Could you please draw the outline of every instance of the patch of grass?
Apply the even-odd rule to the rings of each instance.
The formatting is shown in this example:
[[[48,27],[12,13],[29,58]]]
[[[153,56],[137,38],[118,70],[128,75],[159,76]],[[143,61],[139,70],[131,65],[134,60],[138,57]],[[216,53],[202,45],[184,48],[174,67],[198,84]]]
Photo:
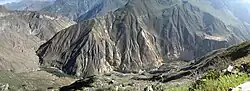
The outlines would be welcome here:
[[[231,88],[234,88],[243,83],[250,80],[250,78],[248,74],[246,73],[241,73],[225,75],[216,71],[212,70],[212,71],[207,72],[207,74],[200,79],[198,80],[194,83],[190,85],[174,86],[170,86],[166,87],[164,91],[228,91],[230,87]]]
[[[196,91],[228,91],[229,88],[233,88],[245,82],[250,80],[248,73],[250,73],[250,55],[240,58],[233,61],[233,65],[237,68],[235,69],[236,73],[235,74],[231,74],[227,75],[214,70],[211,70],[207,72],[205,76],[204,76],[199,80],[195,82],[192,86],[192,88]],[[249,45],[249,41],[247,41],[236,47],[231,47],[230,50],[233,50],[237,52],[236,50],[240,50],[244,47],[248,46]],[[245,67],[242,68],[242,67],[243,63]],[[242,70],[245,69],[246,69],[246,71]],[[248,54],[247,52],[246,54]]]
[[[193,85],[194,90],[197,91],[228,91],[229,88],[235,87],[241,84],[250,79],[248,75],[249,74],[243,73],[238,73],[238,74],[222,75],[217,78],[204,78],[198,81],[197,81],[195,85]]]

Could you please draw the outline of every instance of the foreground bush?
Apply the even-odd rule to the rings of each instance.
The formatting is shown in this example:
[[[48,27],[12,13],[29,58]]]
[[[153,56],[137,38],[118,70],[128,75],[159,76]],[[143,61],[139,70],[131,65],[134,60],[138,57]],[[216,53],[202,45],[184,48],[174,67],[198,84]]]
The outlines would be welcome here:
[[[249,78],[248,74],[244,73],[239,73],[237,74],[232,74],[226,75],[222,75],[217,78],[210,77],[204,78],[198,81],[194,84],[192,88],[194,89],[192,90],[199,91],[228,91],[230,87],[231,88],[232,88],[236,87],[241,84],[244,83],[244,82],[249,80]]]

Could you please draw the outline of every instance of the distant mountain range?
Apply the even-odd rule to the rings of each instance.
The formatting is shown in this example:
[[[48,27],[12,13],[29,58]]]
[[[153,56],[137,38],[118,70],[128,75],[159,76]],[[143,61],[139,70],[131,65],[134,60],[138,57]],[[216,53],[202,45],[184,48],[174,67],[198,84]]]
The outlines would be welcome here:
[[[54,4],[50,6],[43,9],[41,10],[44,11],[56,13],[58,13],[66,16],[72,19],[77,21],[82,20],[84,20],[95,17],[95,16],[104,14],[108,12],[116,9],[126,4],[126,1],[129,1],[127,0],[56,0]]]
[[[55,0],[23,0],[19,2],[14,2],[3,5],[5,6],[10,10],[23,10],[34,11],[38,11],[53,4]]]
[[[125,5],[128,0],[113,1],[99,0],[89,1],[91,0],[21,0],[23,1],[5,4],[6,7],[10,10],[22,10],[35,11],[39,11],[57,13],[61,14],[70,18],[73,20],[78,21],[84,20],[95,17],[99,15],[100,16],[108,12],[116,9]],[[229,13],[233,14],[239,19],[243,21],[250,22],[250,20],[248,17],[250,14],[248,6],[249,6],[249,3],[243,2],[243,0],[225,0],[221,1],[215,0],[197,0],[201,3],[197,3],[197,5],[201,5],[202,3],[200,2],[203,2],[203,4],[207,3],[211,3],[211,6],[218,10],[223,10],[226,12],[228,12],[224,10],[229,10]],[[194,2],[191,0],[182,0],[188,2]],[[166,0],[158,0],[161,2],[166,2]],[[204,6],[203,9],[205,9]],[[206,9],[209,10],[211,9]]]

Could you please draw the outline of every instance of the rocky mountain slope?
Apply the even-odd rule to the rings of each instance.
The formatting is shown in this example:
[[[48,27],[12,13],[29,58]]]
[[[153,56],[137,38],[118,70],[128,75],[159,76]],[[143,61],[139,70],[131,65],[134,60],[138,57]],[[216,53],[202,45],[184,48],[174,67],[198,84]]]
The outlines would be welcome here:
[[[191,60],[201,56],[208,52],[219,48],[223,48],[233,44],[239,43],[250,38],[249,33],[249,25],[245,23],[241,23],[241,21],[225,12],[218,10],[211,6],[202,7],[202,2],[195,0],[184,1],[182,0],[129,0],[124,6],[120,8],[105,14],[106,15],[84,21],[79,23],[59,32],[50,40],[41,46],[37,52],[40,59],[41,66],[56,67],[69,74],[83,77],[99,73],[103,73],[115,70],[121,72],[137,72],[141,70],[146,70],[160,66],[163,62],[168,63],[167,61],[179,58],[186,60]],[[225,17],[229,17],[227,21]],[[204,9],[206,8],[212,8],[210,9]]]
[[[226,49],[217,50],[206,55],[193,62],[188,66],[183,68],[182,70],[188,70],[193,72],[194,73],[201,74],[209,71],[210,70],[214,70],[221,71],[228,67],[228,65],[236,65],[237,61],[237,59],[243,58],[249,56],[250,52],[250,41],[246,41],[238,45],[233,46]],[[250,64],[248,63],[241,63],[244,64]],[[248,60],[245,61],[248,62]]]
[[[38,11],[53,4],[55,2],[51,0],[44,0],[46,1],[40,0],[22,0],[19,2],[8,3],[3,6],[5,6],[10,10],[19,10],[19,11],[23,10],[34,11]]]
[[[180,67],[179,69],[174,72],[168,73],[170,72],[160,72],[150,77],[146,78],[138,78],[136,79],[143,80],[148,80],[155,81],[168,82],[170,81],[179,79],[184,78],[187,76],[190,77],[189,79],[197,80],[197,78],[200,78],[207,74],[207,72],[212,71],[216,71],[222,73],[223,73],[223,70],[227,69],[229,65],[234,66],[234,71],[236,67],[239,68],[240,71],[243,64],[244,66],[245,64],[246,70],[249,74],[249,70],[248,70],[250,66],[249,64],[249,60],[243,60],[243,61],[240,59],[249,58],[250,50],[250,41],[247,41],[240,44],[214,51],[207,54],[196,60],[194,60],[190,62],[184,66]],[[159,68],[158,70],[164,70],[160,68]]]
[[[49,7],[44,8],[42,11],[52,12],[54,13],[58,13],[68,17],[73,20],[74,20],[78,21],[87,19],[97,16],[95,15],[100,15],[112,10],[114,10],[121,6],[125,5],[127,0],[92,0],[56,0],[54,4],[49,6]]]
[[[50,12],[54,12],[65,15],[69,18],[56,14],[25,11],[9,11],[4,7],[0,5],[0,88],[12,90],[59,90],[58,87],[72,83],[74,77],[68,78],[71,75],[83,78],[70,85],[59,88],[66,91],[79,89],[90,90],[130,90],[134,91],[139,90],[144,90],[148,91],[153,90],[160,91],[168,89],[173,84],[187,84],[205,75],[208,71],[212,70],[221,71],[231,64],[237,63],[239,59],[249,56],[250,41],[227,48],[224,48],[233,44],[237,44],[250,39],[249,23],[248,19],[238,13],[247,12],[246,7],[238,3],[239,8],[234,8],[233,0],[225,0],[221,1],[215,0],[119,0],[112,1],[104,0],[57,0],[53,5],[43,9],[42,11]],[[78,22],[76,25],[72,19]],[[249,61],[246,65],[249,67]]]
[[[165,65],[153,70],[156,72],[148,71],[141,72],[138,74],[131,74],[113,73],[88,77],[77,81],[69,85],[61,87],[60,90],[77,90],[81,89],[94,91],[95,90],[114,90],[125,91],[129,90],[136,91],[148,90],[159,91],[188,91],[191,89],[199,91],[203,91],[205,87],[202,89],[198,88],[194,88],[195,85],[207,86],[211,88],[211,86],[219,86],[216,79],[227,81],[220,85],[220,87],[212,87],[216,90],[224,88],[224,90],[230,89],[229,87],[233,88],[233,85],[230,84],[234,83],[239,83],[240,81],[244,83],[244,77],[242,80],[242,72],[249,73],[250,61],[249,62],[250,56],[250,41],[246,41],[238,45],[235,45],[228,48],[225,48],[211,52],[202,57],[197,60],[190,62],[186,64],[172,64],[173,68],[169,65]],[[233,71],[241,71],[237,73],[228,74],[224,71],[229,65],[233,66]],[[221,77],[217,78],[213,78],[213,82],[209,81],[211,84],[205,84],[207,80],[212,80],[204,76],[212,77],[216,77],[221,74],[223,76],[227,76],[224,78]],[[172,72],[167,70],[171,69],[169,70],[176,69],[178,70]],[[249,75],[244,75],[248,81]],[[196,80],[198,79],[207,79],[205,80]],[[234,79],[232,76],[237,75]],[[211,73],[212,72],[220,72],[218,73]],[[212,84],[217,84],[218,85],[210,85]],[[240,90],[234,90],[237,91],[242,91]],[[207,89],[210,91],[212,89]],[[234,80],[238,80],[237,82]],[[244,87],[248,87],[247,85]]]
[[[8,10],[2,11],[4,9],[1,9],[0,16],[0,52],[0,70],[7,70],[15,72],[22,72],[26,71],[37,70],[38,68],[38,58],[35,53],[35,50],[43,43],[47,40],[51,38],[55,33],[73,24],[74,24],[74,22],[65,17],[53,14],[40,13],[36,12],[26,12],[6,11]]]

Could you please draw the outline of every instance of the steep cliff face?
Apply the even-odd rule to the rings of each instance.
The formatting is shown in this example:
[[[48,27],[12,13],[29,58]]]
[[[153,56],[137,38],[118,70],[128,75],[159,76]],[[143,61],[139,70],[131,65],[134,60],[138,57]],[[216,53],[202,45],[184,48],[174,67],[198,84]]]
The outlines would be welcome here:
[[[165,61],[178,58],[189,60],[199,57],[212,50],[225,47],[231,44],[237,43],[243,40],[249,39],[248,33],[249,33],[247,24],[244,26],[240,24],[234,26],[225,24],[223,20],[213,16],[210,12],[203,11],[198,7],[195,6],[191,3],[180,0],[171,0],[167,1],[157,0],[130,0],[124,7],[120,8],[113,12],[107,13],[106,15],[81,22],[58,33],[50,40],[41,46],[37,52],[40,59],[40,64],[43,66],[52,66],[61,69],[66,73],[81,76],[87,76],[98,73],[108,72],[114,70],[122,72],[137,72],[141,69],[147,69],[156,67]]]
[[[83,20],[95,17],[97,15],[103,14],[109,11],[115,10],[121,6],[125,5],[127,0],[111,0],[113,1],[107,0],[56,0],[54,4],[50,6],[43,9],[42,11],[53,12],[61,14],[68,17],[73,20],[80,21],[78,20]]]
[[[57,32],[62,29],[66,28],[66,27],[71,25],[75,23],[69,20],[69,19],[64,17],[51,14],[40,13],[36,12],[12,12],[6,11],[4,12],[0,12],[0,70],[7,70],[15,72],[20,72],[36,70],[38,69],[38,58],[35,53],[35,50],[37,50],[38,46],[44,42],[46,40],[50,38]]]

